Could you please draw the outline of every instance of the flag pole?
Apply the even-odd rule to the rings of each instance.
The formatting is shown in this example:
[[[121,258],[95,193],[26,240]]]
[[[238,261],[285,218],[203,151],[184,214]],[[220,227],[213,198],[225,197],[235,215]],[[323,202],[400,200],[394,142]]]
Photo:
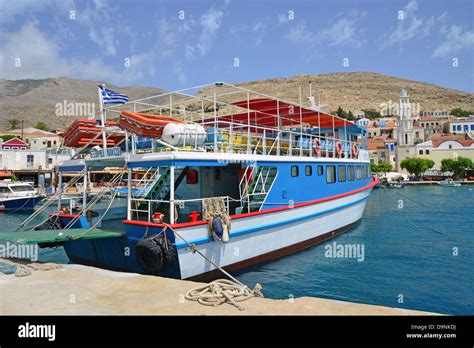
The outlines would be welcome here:
[[[102,129],[103,146],[104,156],[106,156],[107,150],[107,145],[106,141],[107,141],[106,131],[106,127],[104,109],[102,92],[100,88],[100,86],[98,89],[100,104],[101,119]],[[105,84],[101,84],[102,88],[105,92]]]

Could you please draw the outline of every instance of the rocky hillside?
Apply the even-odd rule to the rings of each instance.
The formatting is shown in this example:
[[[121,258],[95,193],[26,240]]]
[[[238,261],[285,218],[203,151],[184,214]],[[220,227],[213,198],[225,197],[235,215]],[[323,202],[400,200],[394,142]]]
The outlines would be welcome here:
[[[318,101],[330,111],[334,111],[340,106],[345,110],[350,110],[354,112],[365,109],[373,109],[380,112],[381,103],[398,102],[401,87],[407,89],[412,103],[419,103],[420,111],[449,111],[456,107],[460,107],[467,110],[474,111],[474,94],[466,92],[445,88],[436,85],[394,77],[376,73],[364,72],[350,72],[348,73],[334,73],[315,75],[300,75],[289,78],[279,78],[241,83],[236,85],[298,103],[299,98],[298,91],[300,85],[302,88],[303,104],[309,94],[309,82],[312,81],[312,91]],[[212,90],[208,89],[199,93],[212,96]],[[219,93],[225,93],[227,86],[219,87]],[[246,99],[243,94],[236,99]],[[236,101],[231,99],[227,101]]]
[[[472,111],[474,110],[474,94],[441,87],[431,84],[403,79],[375,73],[363,72],[335,73],[316,75],[300,75],[289,78],[279,78],[241,83],[237,85],[262,93],[275,96],[298,103],[298,87],[302,87],[303,103],[309,94],[308,82],[312,82],[313,93],[318,101],[330,111],[334,111],[340,106],[345,110],[356,112],[363,109],[372,109],[380,111],[381,103],[398,102],[400,88],[406,88],[410,94],[411,102],[420,104],[420,109],[426,111],[448,111],[457,107]],[[66,110],[66,116],[56,116],[56,103],[93,103],[96,116],[99,112],[97,90],[97,82],[62,77],[38,80],[20,80],[16,81],[0,80],[0,130],[8,128],[7,119],[24,120],[25,126],[35,126],[38,121],[43,121],[52,129],[60,129],[71,122],[72,118]],[[164,93],[162,89],[143,87],[119,87],[107,84],[108,88],[120,91],[135,99]],[[213,88],[201,90],[198,95],[213,96]],[[226,101],[233,101],[245,99],[245,94],[241,94]],[[219,87],[218,93],[225,93],[227,86]]]
[[[63,116],[56,115],[56,104],[73,103],[93,103],[93,105],[89,105],[87,110],[94,110],[95,114],[99,115],[100,109],[98,103],[97,81],[81,80],[62,77],[37,80],[21,80],[13,81],[0,79],[0,129],[8,129],[7,119],[13,119],[24,120],[25,127],[36,125],[38,121],[43,121],[52,129],[59,129],[70,123],[73,119],[67,109],[63,111]],[[143,87],[118,87],[110,84],[106,84],[107,88],[117,90],[130,96],[131,99],[135,99],[163,93],[162,89]],[[74,110],[80,112],[81,108]],[[74,113],[77,116],[85,116]]]

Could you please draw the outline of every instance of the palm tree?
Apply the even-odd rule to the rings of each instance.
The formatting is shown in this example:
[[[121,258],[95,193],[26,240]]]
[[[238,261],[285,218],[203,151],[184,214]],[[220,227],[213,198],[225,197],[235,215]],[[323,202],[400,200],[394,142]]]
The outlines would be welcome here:
[[[7,122],[9,126],[9,130],[14,130],[19,128],[20,122],[18,119],[8,119]]]

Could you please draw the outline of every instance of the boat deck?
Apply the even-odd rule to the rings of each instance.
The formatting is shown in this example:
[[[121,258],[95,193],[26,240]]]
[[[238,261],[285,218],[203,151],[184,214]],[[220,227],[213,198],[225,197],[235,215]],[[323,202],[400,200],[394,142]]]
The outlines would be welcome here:
[[[42,230],[24,231],[4,232],[0,233],[0,240],[11,241],[9,242],[24,244],[54,243],[66,242],[73,239],[87,239],[110,238],[114,238],[121,237],[123,233],[106,231],[99,229],[90,230],[83,228],[74,228],[76,229],[60,230]]]

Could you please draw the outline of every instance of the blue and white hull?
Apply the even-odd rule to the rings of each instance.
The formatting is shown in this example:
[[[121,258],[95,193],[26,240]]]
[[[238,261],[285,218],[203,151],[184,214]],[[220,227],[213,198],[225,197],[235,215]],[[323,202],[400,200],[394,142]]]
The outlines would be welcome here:
[[[33,210],[35,207],[44,197],[37,195],[39,196],[34,196],[20,197],[0,199],[0,206],[4,206],[7,211]]]
[[[225,243],[214,241],[210,238],[207,225],[202,225],[179,229],[178,233],[182,235],[200,251],[209,258],[222,267],[227,267],[230,271],[281,257],[320,243],[344,232],[361,219],[371,187],[363,191],[346,196],[322,202],[317,202],[298,207],[284,209],[280,211],[259,213],[232,220],[232,229],[229,242]],[[215,267],[193,252],[185,242],[177,238],[176,242],[179,258],[180,274],[182,278],[206,278],[206,274],[211,278]]]

